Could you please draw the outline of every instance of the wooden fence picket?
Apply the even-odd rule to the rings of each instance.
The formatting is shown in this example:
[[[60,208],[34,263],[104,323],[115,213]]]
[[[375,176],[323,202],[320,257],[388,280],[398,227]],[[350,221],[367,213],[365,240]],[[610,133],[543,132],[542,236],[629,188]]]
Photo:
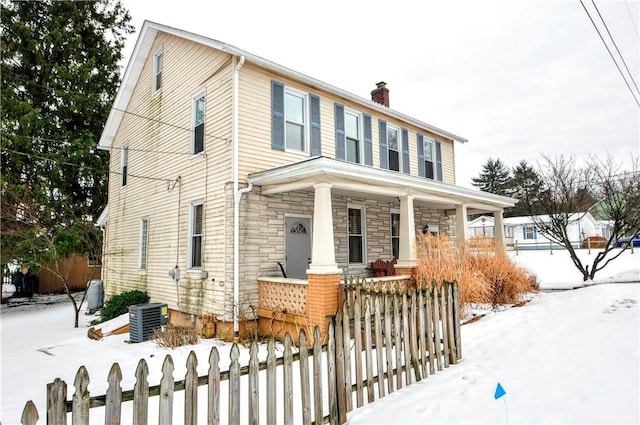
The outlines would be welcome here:
[[[316,425],[323,423],[323,401],[322,368],[322,350],[321,335],[319,327],[317,325],[314,329],[313,358],[313,369],[314,403],[314,420]],[[270,341],[274,341],[272,337]],[[276,422],[268,422],[272,424]]]
[[[229,424],[234,425],[240,425],[240,406],[241,402],[240,395],[240,365],[238,360],[239,358],[239,349],[237,343],[234,343],[231,348],[230,357],[231,361],[229,369],[229,408],[228,406],[229,414]]]
[[[36,425],[39,418],[39,414],[35,405],[30,399],[25,405],[21,417],[21,425]]]
[[[380,398],[385,397],[384,378],[384,373],[383,354],[384,350],[383,347],[384,343],[382,337],[382,327],[380,305],[380,296],[376,296],[374,302],[374,319],[375,337],[376,359],[378,386],[378,394]]]
[[[107,381],[109,385],[106,394],[105,417],[105,425],[117,425],[121,423],[122,390],[120,383],[122,380],[122,375],[120,367],[118,363],[114,363],[108,375]]]
[[[391,296],[385,293],[384,298],[385,311],[384,312],[384,331],[386,366],[387,389],[389,394],[393,393],[394,389],[393,379],[392,348],[392,323],[390,303]]]
[[[440,323],[439,300],[438,291],[437,287],[434,282],[432,295],[433,297],[433,317],[434,339],[434,354],[436,359],[437,367],[438,371],[442,371],[442,364],[441,357],[442,353],[441,348]]]
[[[346,387],[345,376],[346,363],[344,359],[346,350],[348,350],[348,341],[351,339],[347,339],[347,344],[345,344],[343,329],[343,309],[338,309],[335,319],[335,326],[336,348],[335,352],[336,360],[336,385],[338,409],[341,411],[348,411],[347,395],[351,395],[351,389]]]
[[[56,378],[53,383],[47,384],[47,424],[66,424],[66,411],[65,404],[67,392],[67,387],[66,383],[58,378]]]
[[[402,339],[402,348],[404,355],[405,385],[409,386],[412,382],[410,368],[411,370],[411,364],[409,342],[409,325],[408,308],[407,295],[406,290],[402,295]]]
[[[396,365],[395,363],[396,375],[396,387],[399,391],[403,386],[402,377],[402,355],[401,357],[402,343],[400,322],[399,303],[399,295],[394,293],[393,302],[394,334],[395,355]]]
[[[356,395],[357,407],[362,407],[364,404],[363,392],[362,355],[362,334],[361,311],[361,305],[360,298],[357,296],[354,308],[354,314],[353,325],[354,333],[353,335],[354,341],[355,376],[356,380]]]
[[[289,333],[285,333],[284,350],[283,384],[284,408],[284,421],[285,425],[291,425],[293,422],[293,381],[292,358],[292,341]]]
[[[300,384],[301,392],[302,414],[302,423],[305,425],[311,425],[311,406],[310,391],[309,368],[308,355],[307,340],[305,331],[302,329],[299,334],[300,352],[299,362],[300,370]]]
[[[167,355],[163,361],[162,372],[162,376],[160,384],[159,416],[159,423],[164,424],[171,424],[173,420],[173,398],[175,385],[173,375],[174,367],[173,360],[170,355]]]
[[[249,424],[254,425],[259,424],[259,368],[258,349],[257,342],[254,340],[251,344],[250,348],[249,375],[248,389],[249,411],[248,415],[249,417]]]
[[[443,281],[440,290],[440,321],[442,324],[442,335],[443,355],[444,367],[447,368],[449,367],[449,354],[448,331],[448,324],[446,314],[447,314],[446,293],[446,282]]]
[[[72,425],[89,425],[90,398],[90,394],[88,390],[89,380],[89,376],[85,367],[81,366],[77,372],[74,381],[75,392],[74,392],[72,400]]]
[[[351,349],[350,345],[351,337],[351,330],[348,305],[345,303],[342,308],[343,309],[338,308],[338,313],[342,312],[342,333],[343,357],[344,365],[349,365],[349,367],[343,367],[344,371],[344,387],[347,392],[345,393],[346,411],[349,412],[353,410],[352,390],[351,357]]]
[[[220,421],[220,384],[219,353],[216,347],[213,347],[210,352],[209,358],[208,383],[208,416],[207,414],[208,425],[219,425]]]
[[[186,425],[197,425],[197,392],[198,386],[197,363],[197,358],[195,352],[191,351],[187,357],[186,368],[187,370],[185,378],[184,423]]]
[[[421,289],[417,291],[417,304],[418,326],[418,348],[420,355],[420,366],[423,379],[426,379],[428,375],[427,365],[428,361],[427,358],[428,349],[426,343],[427,330],[425,324],[425,318],[424,297],[422,287],[423,282],[419,284]]]
[[[409,344],[411,363],[414,373],[415,382],[421,381],[421,372],[418,360],[418,345],[417,328],[416,324],[417,318],[416,309],[417,311],[416,301],[417,303],[416,295],[416,291],[413,291],[411,295],[411,303],[409,309],[409,314],[410,318],[409,323]]]
[[[267,423],[272,424],[277,422],[277,393],[276,391],[277,387],[276,365],[275,344],[273,337],[268,341],[267,352],[268,350],[267,359]]]
[[[369,403],[372,403],[375,399],[373,380],[374,380],[373,373],[372,356],[371,323],[370,300],[368,297],[365,301],[364,312],[364,332],[365,362],[367,381],[367,399]]]
[[[149,390],[148,377],[149,373],[148,366],[145,360],[141,359],[138,364],[135,372],[136,382],[134,386],[133,417],[133,425],[146,425],[148,422],[148,406]],[[87,408],[87,423],[88,425],[89,413]]]

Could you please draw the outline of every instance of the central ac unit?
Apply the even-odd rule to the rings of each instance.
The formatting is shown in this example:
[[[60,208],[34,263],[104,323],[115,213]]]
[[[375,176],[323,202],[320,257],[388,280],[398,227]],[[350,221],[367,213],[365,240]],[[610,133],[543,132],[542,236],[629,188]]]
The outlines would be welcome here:
[[[140,304],[129,306],[129,321],[130,341],[134,343],[143,342],[149,340],[152,335],[154,330],[160,328],[166,324],[168,320],[168,308],[167,304],[161,303],[150,303],[146,304]]]

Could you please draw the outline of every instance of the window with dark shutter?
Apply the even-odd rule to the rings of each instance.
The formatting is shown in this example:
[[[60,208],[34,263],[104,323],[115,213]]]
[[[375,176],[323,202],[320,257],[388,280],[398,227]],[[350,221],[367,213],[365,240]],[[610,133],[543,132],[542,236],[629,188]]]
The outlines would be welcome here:
[[[276,81],[272,81],[272,144],[271,142],[272,149],[285,150],[284,137],[284,85]]]
[[[363,114],[363,122],[364,144],[364,164],[368,166],[373,166],[372,138],[372,129],[371,116],[367,114]]]
[[[335,132],[336,142],[335,149],[336,153],[335,155],[337,160],[345,160],[346,156],[345,147],[345,134],[344,111],[344,106],[338,103],[334,103],[334,110]]]
[[[321,156],[321,138],[320,115],[320,98],[315,95],[309,95],[310,107],[310,122],[311,126],[310,131],[310,152],[311,156]]]
[[[398,129],[390,126],[387,126],[387,136],[388,158],[388,169],[395,171],[400,171],[400,165],[399,138]]]

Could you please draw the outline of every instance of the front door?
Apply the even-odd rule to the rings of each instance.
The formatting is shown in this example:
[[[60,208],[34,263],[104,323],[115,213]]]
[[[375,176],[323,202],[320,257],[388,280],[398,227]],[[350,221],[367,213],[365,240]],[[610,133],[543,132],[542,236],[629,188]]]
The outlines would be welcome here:
[[[311,237],[310,218],[285,217],[286,247],[286,273],[288,278],[292,278],[307,279],[306,271],[311,260]]]

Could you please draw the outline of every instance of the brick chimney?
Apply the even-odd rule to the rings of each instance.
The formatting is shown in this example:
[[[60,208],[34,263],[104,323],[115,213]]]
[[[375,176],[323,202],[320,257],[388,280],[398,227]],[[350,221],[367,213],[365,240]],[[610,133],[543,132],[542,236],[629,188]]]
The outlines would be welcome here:
[[[389,91],[386,87],[386,82],[380,82],[376,84],[377,87],[371,93],[371,97],[374,102],[381,104],[389,108]]]

